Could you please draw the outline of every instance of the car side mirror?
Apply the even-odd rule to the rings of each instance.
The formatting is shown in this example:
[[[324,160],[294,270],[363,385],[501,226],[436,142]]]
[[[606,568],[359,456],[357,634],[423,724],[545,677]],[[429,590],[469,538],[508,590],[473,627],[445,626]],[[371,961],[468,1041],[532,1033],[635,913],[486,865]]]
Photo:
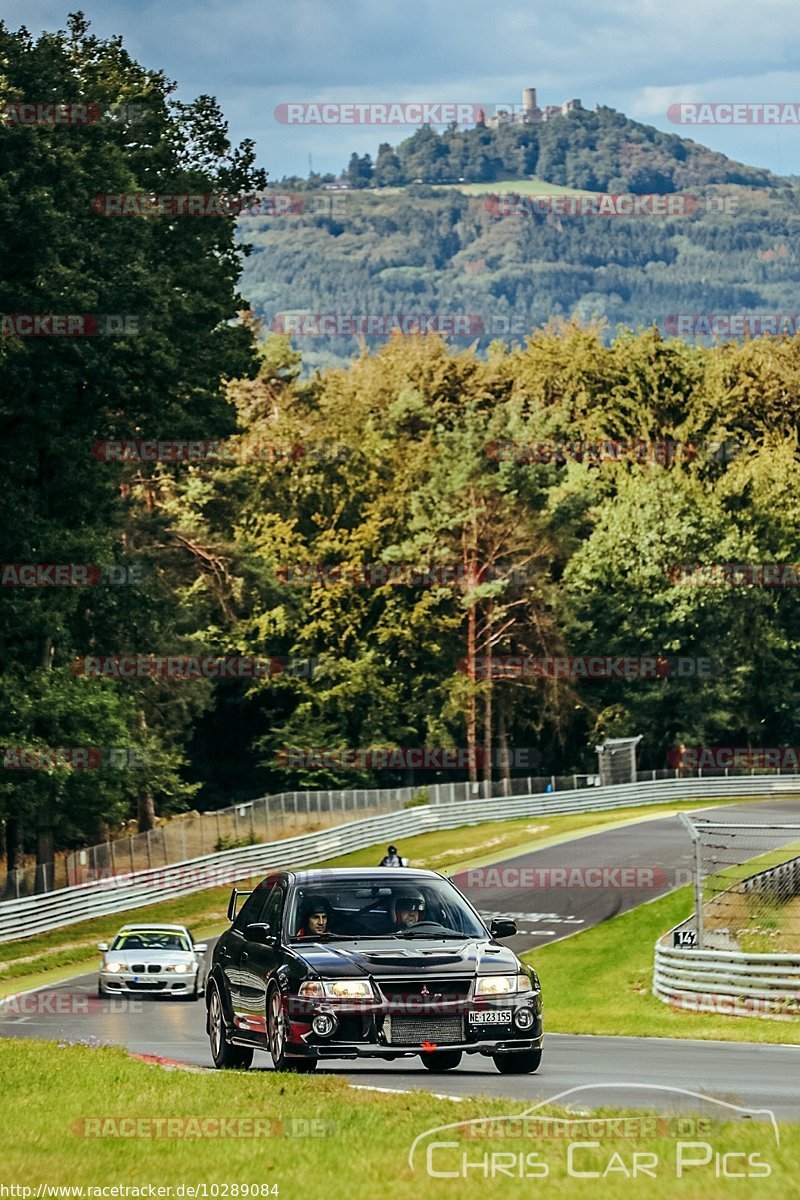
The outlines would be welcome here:
[[[258,944],[269,945],[274,944],[276,939],[273,935],[269,924],[259,922],[248,924],[245,930],[245,935],[247,939]]]
[[[197,954],[201,954],[206,953],[208,948],[206,943],[196,943],[193,948]]]
[[[109,947],[106,942],[97,942],[97,949],[104,952],[108,951]]]
[[[516,923],[513,919],[501,917],[502,918],[493,918],[490,924],[490,932],[493,937],[499,939],[507,938],[516,935],[517,931],[517,927]]]

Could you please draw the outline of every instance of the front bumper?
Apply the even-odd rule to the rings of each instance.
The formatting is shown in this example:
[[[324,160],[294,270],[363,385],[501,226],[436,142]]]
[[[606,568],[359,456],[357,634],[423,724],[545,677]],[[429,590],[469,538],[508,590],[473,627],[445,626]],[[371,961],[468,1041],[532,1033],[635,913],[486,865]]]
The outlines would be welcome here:
[[[466,998],[435,1004],[398,1005],[386,1000],[362,1002],[292,998],[286,1002],[291,1054],[322,1058],[400,1058],[443,1050],[486,1055],[504,1052],[541,1049],[543,1039],[541,992],[529,992],[501,998]],[[335,1019],[335,1028],[326,1036],[314,1031],[313,1020],[323,1013]]]
[[[184,995],[194,993],[199,971],[179,975],[162,971],[158,973],[135,973],[125,971],[113,973],[101,971],[99,977],[100,989],[107,995],[117,994],[138,995],[146,994],[163,995]]]

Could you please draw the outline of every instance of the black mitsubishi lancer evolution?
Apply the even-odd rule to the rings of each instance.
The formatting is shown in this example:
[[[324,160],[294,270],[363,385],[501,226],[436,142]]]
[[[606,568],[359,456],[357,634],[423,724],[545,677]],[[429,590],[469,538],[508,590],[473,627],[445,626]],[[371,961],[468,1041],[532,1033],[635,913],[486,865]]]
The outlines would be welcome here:
[[[216,1068],[249,1068],[255,1049],[268,1050],[278,1071],[312,1072],[321,1059],[391,1059],[419,1055],[425,1068],[435,1072],[457,1068],[464,1053],[490,1056],[501,1073],[531,1073],[539,1068],[543,1043],[541,990],[537,974],[497,940],[517,933],[513,920],[494,917],[488,927],[452,882],[435,872],[422,870],[322,869],[272,874],[249,893],[233,891],[227,917],[233,922],[215,946],[206,989],[207,1029]],[[247,896],[237,916],[238,897]]]

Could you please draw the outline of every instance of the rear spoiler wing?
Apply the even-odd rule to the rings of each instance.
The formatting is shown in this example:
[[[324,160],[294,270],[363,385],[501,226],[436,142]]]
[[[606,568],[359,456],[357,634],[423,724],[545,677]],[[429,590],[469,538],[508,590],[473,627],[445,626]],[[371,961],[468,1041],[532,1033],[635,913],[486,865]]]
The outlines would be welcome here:
[[[227,912],[227,918],[231,924],[234,920],[236,915],[237,903],[240,896],[249,896],[253,889],[247,890],[239,890],[235,888],[231,891]]]

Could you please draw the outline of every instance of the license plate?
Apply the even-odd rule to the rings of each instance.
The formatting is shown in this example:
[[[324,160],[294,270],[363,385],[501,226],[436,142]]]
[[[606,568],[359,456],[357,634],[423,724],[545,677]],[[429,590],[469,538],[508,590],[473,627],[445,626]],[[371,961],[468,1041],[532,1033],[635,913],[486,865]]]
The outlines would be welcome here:
[[[469,1012],[468,1017],[471,1024],[485,1025],[504,1024],[510,1024],[512,1016],[511,1010],[485,1010],[487,1011]]]

